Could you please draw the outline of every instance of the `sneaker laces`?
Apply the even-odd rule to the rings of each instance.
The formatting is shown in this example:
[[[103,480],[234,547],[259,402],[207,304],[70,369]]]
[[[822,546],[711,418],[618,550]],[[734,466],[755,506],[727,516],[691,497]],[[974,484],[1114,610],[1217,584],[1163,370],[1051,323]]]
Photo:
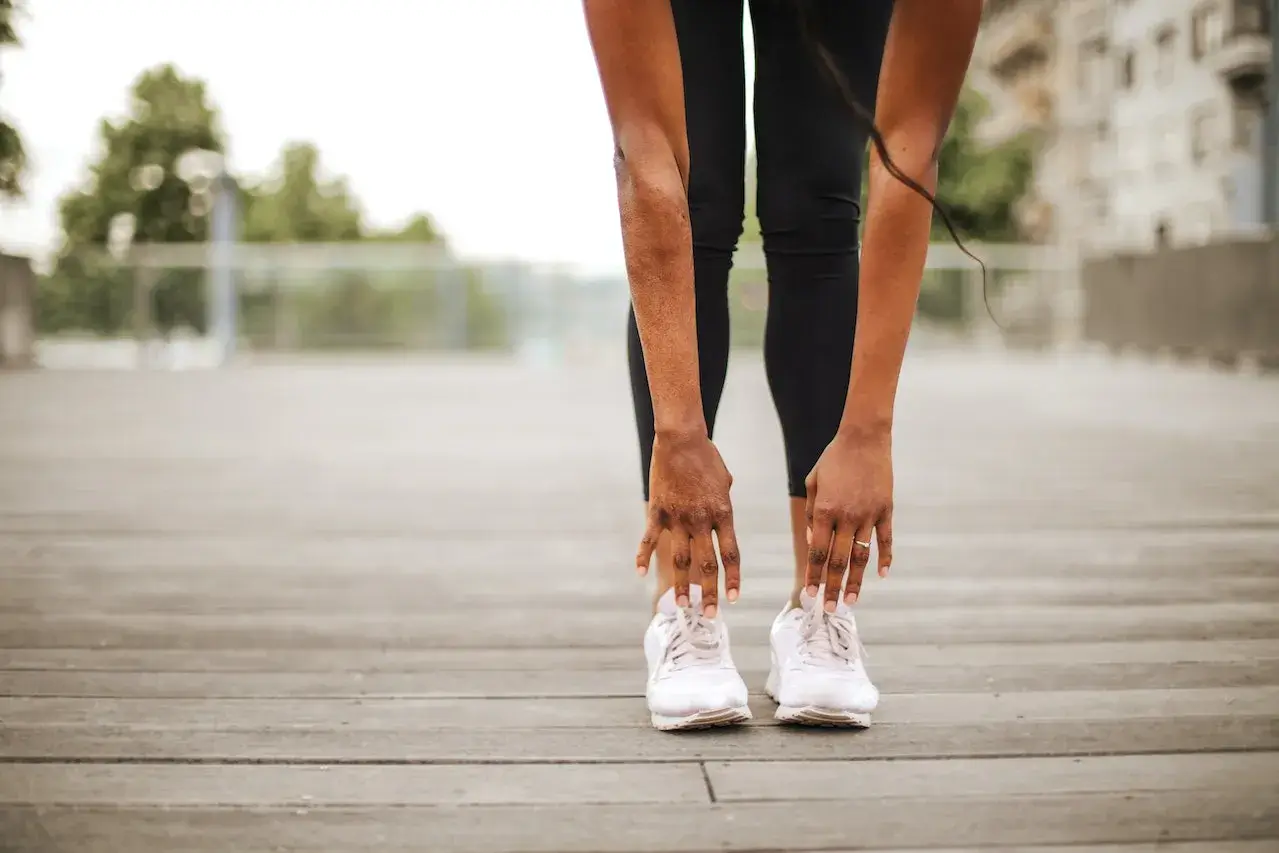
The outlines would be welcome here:
[[[868,654],[858,635],[851,615],[836,613],[826,613],[818,602],[804,614],[801,630],[804,641],[804,655],[809,661],[829,666],[848,666],[866,658]]]
[[[673,626],[673,636],[666,653],[666,659],[676,670],[698,665],[719,664],[722,659],[721,633],[717,623],[690,608],[683,608],[667,618]]]

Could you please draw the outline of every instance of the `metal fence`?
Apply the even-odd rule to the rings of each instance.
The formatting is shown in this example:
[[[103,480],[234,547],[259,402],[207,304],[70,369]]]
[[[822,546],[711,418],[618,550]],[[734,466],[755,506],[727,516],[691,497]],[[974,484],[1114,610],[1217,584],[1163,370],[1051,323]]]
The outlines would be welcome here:
[[[314,245],[241,245],[225,256],[236,295],[235,350],[261,353],[335,350],[496,351],[553,359],[617,346],[629,298],[624,273],[591,274],[568,267],[493,260],[467,261],[428,245],[383,243]],[[136,245],[122,258],[102,252],[64,260],[41,282],[39,306],[40,333],[46,342],[89,336],[141,342],[208,337],[220,328],[212,318],[219,308],[210,283],[216,256],[204,245]],[[988,266],[990,303],[1002,325],[1020,340],[1047,344],[1071,325],[1075,269],[1062,252],[1021,246],[976,246],[973,250]],[[979,267],[950,244],[932,245],[920,300],[921,322],[960,337],[998,334],[987,318]],[[764,256],[755,245],[738,252],[730,291],[734,346],[755,347],[762,343],[768,289]]]
[[[1229,362],[1245,356],[1256,356],[1269,363],[1279,357],[1279,235],[1264,237],[1235,239],[1210,245],[1162,250],[1148,255],[1128,255],[1089,261],[1082,268],[1086,309],[1083,326],[1085,338],[1118,351],[1128,348],[1151,353],[1167,350],[1181,354],[1206,356]]]

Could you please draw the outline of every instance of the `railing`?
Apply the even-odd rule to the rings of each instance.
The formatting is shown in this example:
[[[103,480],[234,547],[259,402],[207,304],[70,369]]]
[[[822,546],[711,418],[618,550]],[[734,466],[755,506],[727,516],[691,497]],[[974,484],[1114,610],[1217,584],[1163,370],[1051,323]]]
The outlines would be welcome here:
[[[228,255],[236,292],[237,350],[257,353],[365,349],[427,351],[485,350],[554,359],[618,347],[628,302],[627,284],[620,269],[595,274],[565,266],[541,266],[515,262],[459,259],[425,244],[335,244],[331,245],[241,245]],[[209,324],[211,255],[205,245],[136,245],[124,259],[97,252],[68,259],[42,283],[39,324],[46,343],[86,336],[141,342],[204,337]],[[1045,343],[1060,335],[1062,310],[1077,281],[1071,261],[1061,252],[1035,247],[980,245],[971,248],[989,267],[989,296],[1001,323],[1017,332],[1020,340]],[[959,337],[992,336],[996,327],[985,318],[980,270],[951,243],[931,246],[920,304],[921,322]],[[730,289],[734,345],[752,348],[761,344],[768,297],[764,256],[757,246],[746,246],[738,253]]]

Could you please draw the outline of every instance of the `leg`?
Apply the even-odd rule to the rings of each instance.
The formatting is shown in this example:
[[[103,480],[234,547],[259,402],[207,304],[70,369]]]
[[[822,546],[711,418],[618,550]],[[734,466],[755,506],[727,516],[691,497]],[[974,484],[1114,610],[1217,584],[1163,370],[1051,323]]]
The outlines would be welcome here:
[[[756,114],[759,172],[758,207],[770,281],[765,347],[767,376],[783,430],[787,459],[796,566],[793,599],[775,620],[769,635],[773,661],[766,688],[778,703],[777,720],[825,726],[866,726],[879,694],[865,672],[855,621],[846,605],[829,615],[813,600],[801,595],[807,560],[804,511],[805,479],[837,429],[848,389],[857,306],[859,201],[868,134],[840,98],[802,31],[794,4],[777,0],[752,0],[757,49]],[[891,0],[810,0],[805,8],[860,103],[872,110],[891,8]]]
[[[786,450],[796,571],[794,604],[803,585],[807,559],[804,511],[805,479],[838,428],[848,389],[857,306],[860,199],[868,132],[841,98],[802,29],[795,4],[781,0],[751,0],[751,15],[756,37],[755,119],[758,148],[758,208],[770,284],[765,349],[767,377],[781,423]],[[872,111],[892,6],[891,0],[817,0],[807,5],[813,25],[860,103]]]
[[[734,249],[741,234],[744,208],[745,92],[742,32],[743,0],[671,0],[680,44],[690,150],[690,179],[689,198],[694,254],[698,347],[704,415],[712,432],[726,377],[729,347],[729,318],[727,287]],[[652,402],[636,322],[632,310],[628,325],[628,357],[641,459],[644,499],[648,501],[648,481],[654,437]],[[658,578],[656,594],[659,598],[673,583],[669,538],[664,536],[658,547]]]

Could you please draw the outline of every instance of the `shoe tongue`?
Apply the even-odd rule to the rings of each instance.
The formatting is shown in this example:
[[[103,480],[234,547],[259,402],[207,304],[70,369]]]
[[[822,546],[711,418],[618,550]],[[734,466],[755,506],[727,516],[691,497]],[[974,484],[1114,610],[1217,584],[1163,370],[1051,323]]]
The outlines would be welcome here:
[[[666,615],[674,615],[677,611],[675,592],[674,588],[670,588],[663,594],[659,600],[659,611]],[[700,604],[702,592],[699,586],[690,586],[689,599],[691,607],[696,610]]]
[[[811,612],[816,608],[820,608],[824,607],[824,601],[816,597],[809,595],[806,590],[801,592],[800,599],[800,603],[802,608],[806,613]],[[850,614],[849,608],[842,601],[837,605],[836,614],[847,618]],[[819,596],[822,591],[819,587]]]

